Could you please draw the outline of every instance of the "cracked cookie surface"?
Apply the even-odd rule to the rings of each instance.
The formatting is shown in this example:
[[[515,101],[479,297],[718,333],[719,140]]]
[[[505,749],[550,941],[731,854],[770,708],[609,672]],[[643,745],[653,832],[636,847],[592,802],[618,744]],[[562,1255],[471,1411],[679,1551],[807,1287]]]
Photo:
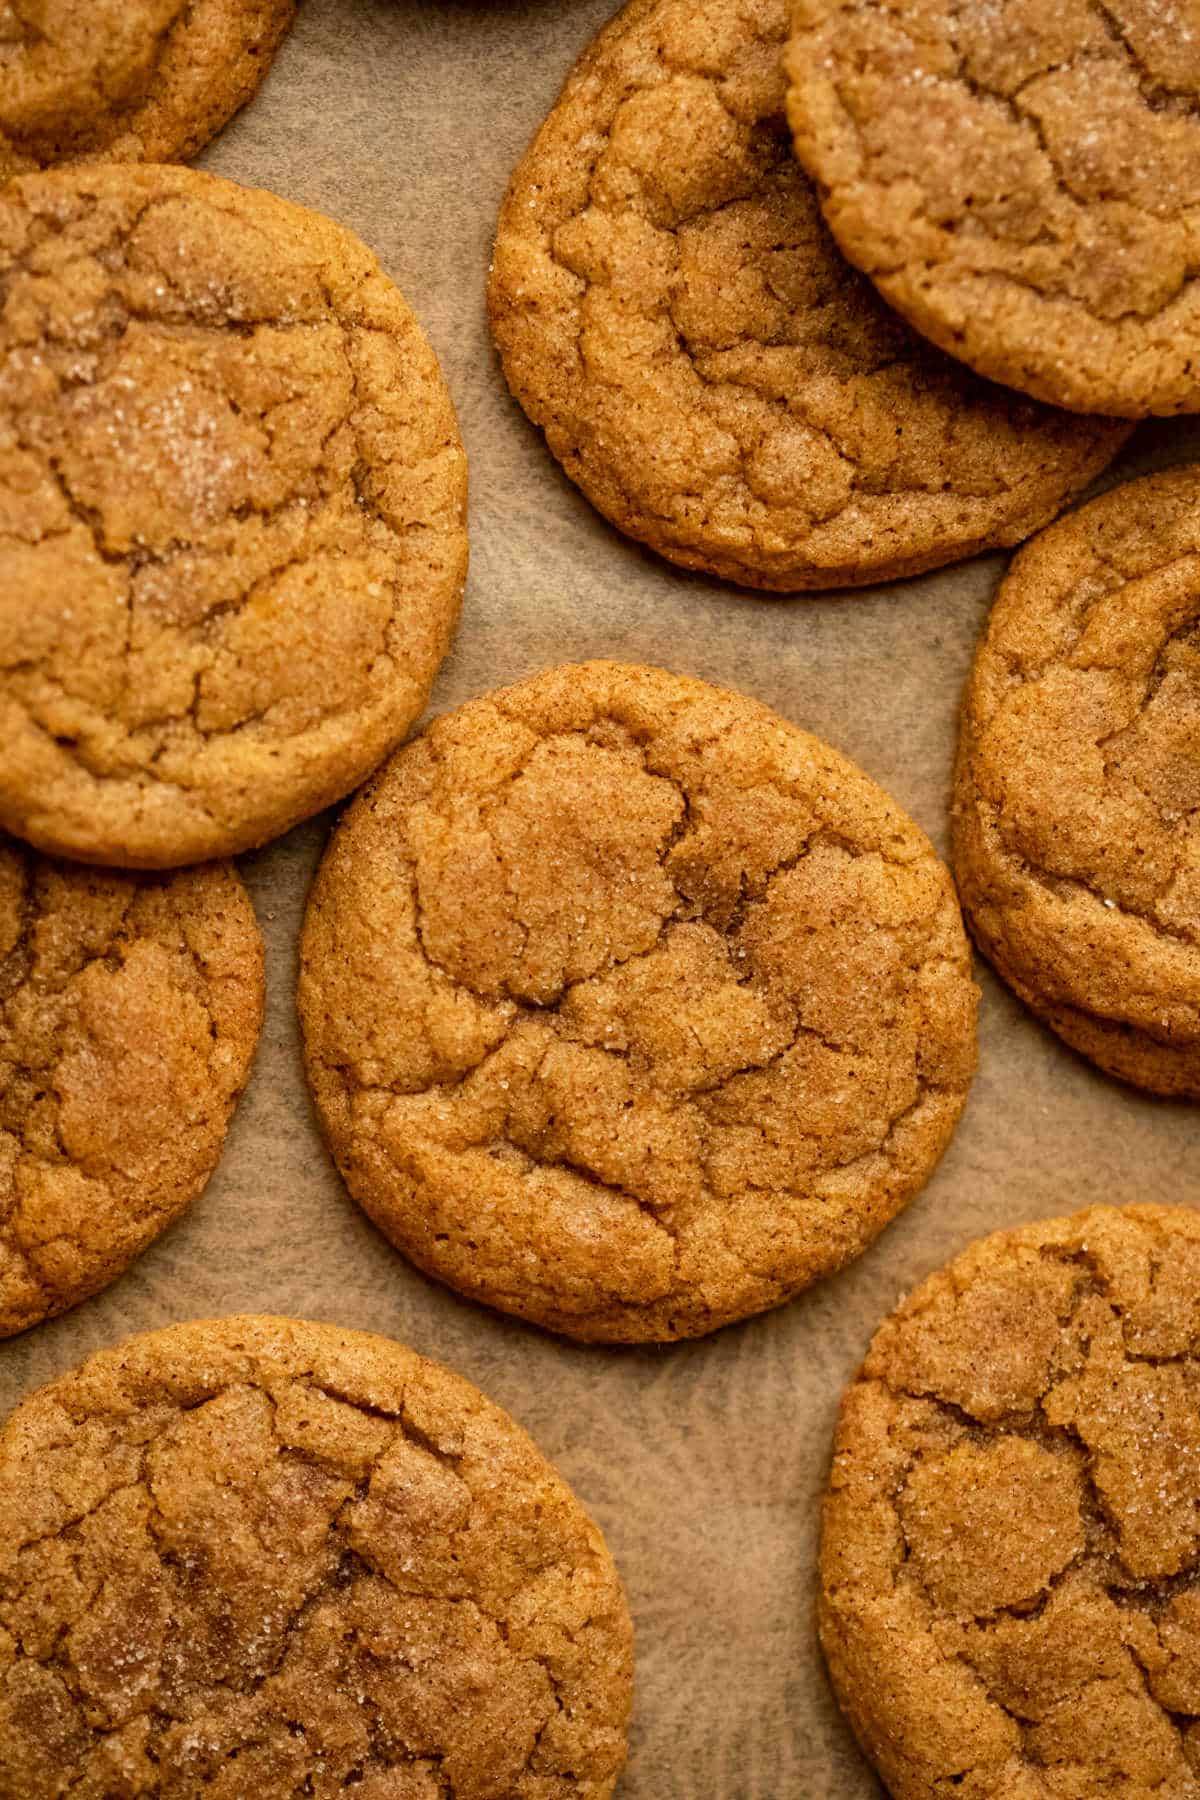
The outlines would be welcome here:
[[[587,51],[511,182],[500,220],[488,302],[508,383],[569,475],[613,524],[672,560],[750,586],[786,591],[857,585],[932,568],[991,546],[1014,544],[1052,517],[1117,451],[1124,427],[1062,416],[982,382],[915,336],[842,259],[822,222],[814,191],[793,158],[784,112],[784,0],[634,0]]]
[[[368,1800],[608,1800],[623,1762],[632,1683],[632,1633],[620,1583],[600,1534],[524,1433],[468,1383],[385,1338],[282,1319],[244,1318],[175,1326],[104,1351],[23,1403],[0,1436],[0,1787],[23,1800],[180,1800],[354,1796]]]
[[[217,1164],[231,1113],[248,1077],[263,1017],[263,947],[250,901],[233,867],[216,865],[162,877],[91,871],[42,857],[0,835],[0,1334],[4,1337],[77,1304],[115,1278],[200,1192]]]
[[[1056,524],[1020,554],[1001,590],[964,696],[956,780],[955,868],[966,913],[979,945],[1018,994],[1074,1047],[1112,1073],[1150,1089],[1200,1098],[1200,469],[1186,468],[1129,482]]]
[[[820,189],[826,218],[845,255],[874,279],[883,296],[930,339],[980,372],[1056,406],[1131,417],[1200,411],[1200,286],[1195,245],[1200,226],[1200,0],[919,0],[792,0],[789,107],[797,154]]]
[[[19,179],[0,198],[0,739],[0,824],[49,852],[131,868],[175,866],[256,846],[349,792],[402,738],[422,708],[456,622],[466,568],[465,459],[439,366],[412,313],[365,246],[332,221],[281,200],[183,168],[66,169]]]
[[[583,1340],[640,1341],[694,1336],[779,1303],[856,1256],[925,1182],[951,1135],[973,1073],[976,992],[952,883],[925,836],[857,767],[749,698],[654,670],[598,663],[552,670],[451,712],[393,759],[346,814],[313,885],[302,940],[300,1002],[308,1072],[333,1155],[354,1197],[415,1264],[467,1295]]]
[[[896,1800],[1151,1800],[1197,1800],[1200,1792],[1200,1530],[1195,1498],[1200,1474],[1200,1216],[1188,1208],[1097,1209],[982,1239],[916,1290],[882,1326],[841,1408],[821,1546],[819,1610],[822,1641],[840,1704]]]
[[[80,160],[167,162],[195,155],[257,90],[295,13],[295,0],[87,0],[0,0],[0,180],[52,163]]]

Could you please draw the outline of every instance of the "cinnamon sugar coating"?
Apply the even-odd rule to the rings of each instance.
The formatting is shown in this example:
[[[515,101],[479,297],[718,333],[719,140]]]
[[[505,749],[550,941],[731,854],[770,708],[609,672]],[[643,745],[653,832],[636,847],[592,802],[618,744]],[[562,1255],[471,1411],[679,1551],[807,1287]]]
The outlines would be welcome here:
[[[453,410],[433,354],[408,306],[358,239],[319,214],[190,170],[130,167],[61,170],[20,179],[0,196],[0,626],[0,823],[41,848],[87,861],[130,867],[171,867],[256,846],[350,791],[398,743],[422,708],[456,622],[466,570],[466,467]]]
[[[388,1339],[285,1319],[243,1318],[175,1326],[106,1350],[22,1403],[0,1435],[0,1789],[24,1800],[196,1800],[288,1800],[300,1793],[318,1800],[608,1800],[623,1762],[632,1683],[632,1634],[621,1586],[599,1532],[522,1431],[468,1383]]]
[[[1200,1217],[1191,1210],[1147,1206],[1086,1212],[982,1239],[916,1290],[882,1326],[841,1409],[821,1547],[820,1634],[839,1701],[895,1800],[1109,1800],[1195,1800],[1200,1793],[1200,1529],[1195,1500],[1200,1471]]]
[[[952,1133],[974,1069],[976,988],[950,879],[923,834],[863,773],[826,746],[745,697],[655,670],[599,663],[555,669],[458,709],[402,751],[354,803],[335,836],[310,896],[302,943],[300,1002],[308,1071],[329,1144],[353,1195],[413,1262],[466,1294],[581,1339],[627,1341],[692,1337],[781,1302],[857,1255],[925,1182]]]

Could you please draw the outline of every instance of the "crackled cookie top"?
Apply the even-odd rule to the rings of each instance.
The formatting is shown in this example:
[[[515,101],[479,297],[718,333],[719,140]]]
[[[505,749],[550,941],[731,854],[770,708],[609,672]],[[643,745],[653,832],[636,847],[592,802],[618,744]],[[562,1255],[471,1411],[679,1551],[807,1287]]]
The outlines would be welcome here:
[[[0,1336],[6,1336],[81,1301],[113,1279],[195,1198],[217,1163],[231,1112],[247,1078],[262,1019],[263,950],[249,897],[231,866],[212,865],[162,878],[94,871],[40,857],[0,835]]]
[[[1130,417],[1200,411],[1200,291],[1195,244],[1200,227],[1200,0],[859,0],[792,0],[789,108],[797,153],[819,187],[827,220],[847,257],[874,278],[883,296],[932,340],[982,373],[1058,406]]]
[[[265,1317],[182,1325],[108,1349],[23,1403],[0,1436],[0,1789],[23,1800],[210,1797],[214,1800],[329,1800],[347,1793],[361,1800],[608,1800],[624,1757],[632,1678],[632,1635],[619,1581],[599,1533],[526,1436],[469,1384],[385,1338]]]
[[[812,188],[794,161],[784,115],[784,0],[634,0],[585,55],[513,179],[501,216],[489,297],[493,327],[511,387],[569,474],[612,522],[677,562],[757,587],[785,590],[860,584],[933,566],[1029,535],[1105,464],[1122,440],[1119,426],[1062,417],[984,384],[913,336],[842,259],[824,227]]]
[[[456,619],[465,569],[465,463],[449,399],[432,352],[408,307],[364,246],[337,225],[300,207],[186,170],[130,167],[26,176],[0,198],[0,740],[0,823],[42,848],[89,861],[158,868],[256,845],[349,791],[400,740],[422,707]]]
[[[922,1285],[881,1328],[841,1412],[821,1552],[821,1633],[835,1689],[867,1753],[897,1800],[926,1800],[950,1792],[970,1800],[1131,1800],[1200,1798],[1200,1233],[1200,1215],[1185,1208],[1098,1209],[984,1239]]]
[[[988,955],[1076,1046],[1134,1081],[1200,1095],[1200,471],[1184,468],[1121,486],[1048,530],[1019,557],[1003,587],[978,654],[963,708],[956,800],[956,869],[971,925]]]
[[[51,163],[81,159],[170,161],[194,155],[257,89],[293,16],[296,0],[86,0],[0,0],[0,180]]]
[[[333,1152],[354,1196],[415,1263],[467,1294],[580,1338],[628,1341],[697,1335],[779,1302],[853,1257],[924,1183],[953,1130],[973,1070],[975,990],[952,885],[924,835],[864,774],[821,743],[744,697],[654,670],[601,663],[557,669],[458,709],[401,752],[356,802],[338,831],[313,889],[302,942],[301,1008],[309,1073]]]
[[[264,77],[295,12],[295,0],[85,0],[0,0],[0,181],[47,164],[88,158],[108,162],[167,162],[192,156],[246,103]]]

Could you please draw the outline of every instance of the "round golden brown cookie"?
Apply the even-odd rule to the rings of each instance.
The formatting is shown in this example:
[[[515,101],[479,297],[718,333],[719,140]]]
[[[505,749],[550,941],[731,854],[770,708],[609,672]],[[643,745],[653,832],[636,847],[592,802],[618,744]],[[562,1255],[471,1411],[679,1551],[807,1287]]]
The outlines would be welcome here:
[[[263,947],[249,898],[232,866],[213,865],[160,878],[93,871],[39,857],[0,835],[0,1336],[7,1336],[86,1299],[115,1278],[202,1190],[218,1160],[231,1114],[248,1076],[263,1017]]]
[[[1095,1209],[983,1239],[926,1282],[882,1325],[841,1409],[821,1547],[819,1617],[823,1645],[840,1704],[895,1800],[1110,1800],[1200,1800],[1200,1412],[1200,1215],[1188,1208]]]
[[[875,0],[792,0],[789,107],[797,153],[821,192],[825,216],[846,256],[874,279],[882,295],[931,340],[979,372],[1054,405],[1130,417],[1200,411],[1200,292],[1194,244],[1200,224],[1200,0],[922,0],[918,6]]]
[[[955,802],[955,865],[964,907],[980,947],[1018,994],[1071,1044],[1109,1071],[1148,1089],[1200,1098],[1200,469],[1185,468],[1120,486],[1049,529],[1019,556],[1000,593],[966,692],[962,715]]]
[[[607,1800],[624,1760],[632,1681],[632,1632],[620,1583],[600,1534],[524,1433],[468,1383],[385,1338],[283,1319],[243,1318],[176,1326],[104,1351],[23,1403],[0,1436],[0,1790],[21,1800],[115,1800],[115,1796],[354,1800]]]
[[[673,561],[754,587],[787,591],[860,585],[929,568],[1030,535],[1106,464],[1123,440],[1122,426],[1061,416],[983,383],[915,337],[842,259],[824,227],[813,191],[793,158],[784,113],[785,0],[634,0],[586,53],[512,181],[500,219],[488,303],[509,385],[571,477],[611,522]]]
[[[655,670],[596,663],[557,669],[459,708],[400,753],[350,809],[316,878],[303,933],[300,999],[308,1072],[329,1142],[348,1187],[378,1225],[417,1265],[467,1295],[583,1340],[640,1341],[696,1336],[779,1303],[856,1256],[925,1182],[952,1133],[974,1069],[976,992],[952,883],[925,836],[859,768],[749,698]]]
[[[400,741],[422,708],[457,619],[466,566],[465,459],[438,363],[411,312],[367,248],[334,222],[284,201],[185,169],[135,167],[61,170],[20,179],[0,195],[0,239],[6,294],[0,337],[0,824],[50,852],[118,866],[163,868],[235,852],[269,839],[352,789]]]
[[[82,160],[168,162],[195,154],[257,90],[294,15],[296,0],[86,0],[0,0],[0,180],[53,162]]]

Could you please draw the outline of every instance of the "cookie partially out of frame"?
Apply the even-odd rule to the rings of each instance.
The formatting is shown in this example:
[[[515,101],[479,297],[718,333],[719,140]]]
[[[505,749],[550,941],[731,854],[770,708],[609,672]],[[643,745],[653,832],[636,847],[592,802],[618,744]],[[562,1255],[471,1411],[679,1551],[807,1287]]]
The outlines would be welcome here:
[[[246,1083],[262,1022],[263,947],[249,898],[233,867],[214,864],[161,877],[90,870],[45,858],[0,835],[0,1336],[6,1336],[75,1305],[115,1279],[200,1193],[218,1161],[233,1108]]]
[[[952,883],[925,836],[866,775],[830,748],[746,697],[651,669],[599,663],[554,669],[453,711],[398,754],[356,800],[335,835],[311,893],[303,936],[300,1000],[308,1072],[329,1144],[352,1194],[415,1264],[471,1297],[583,1340],[636,1341],[692,1337],[780,1303],[856,1256],[925,1183],[952,1134],[974,1069],[976,992]]]
[[[408,306],[365,245],[331,220],[282,200],[186,169],[133,166],[60,170],[19,179],[0,194],[0,261],[6,292],[0,340],[0,825],[47,851],[105,865],[165,868],[229,854],[265,842],[355,787],[404,736],[422,709],[457,619],[466,567],[466,467],[453,410],[433,352]]]
[[[822,1643],[839,1703],[895,1800],[1109,1800],[1109,1796],[1200,1798],[1200,1523],[1195,1502],[1200,1470],[1200,1215],[1190,1209],[1151,1206],[1087,1211],[984,1238],[922,1284],[881,1327],[841,1407],[821,1545],[819,1616]]]
[[[965,910],[979,945],[1018,994],[1072,1046],[1115,1075],[1158,1092],[1200,1097],[1200,469],[1183,468],[1120,486],[1048,530],[1020,554],[1003,586],[979,650],[964,701],[956,783],[955,866]]]
[[[785,0],[634,0],[587,50],[511,182],[500,220],[488,300],[494,332],[510,387],[570,476],[613,524],[675,562],[753,587],[784,591],[861,585],[936,567],[988,547],[1017,543],[1051,518],[1116,453],[1125,429],[1109,421],[1069,419],[981,381],[914,335],[844,261],[823,224],[814,191],[791,153],[781,61],[787,25]]]
[[[85,0],[0,0],[0,180],[48,164],[80,160],[170,162],[195,155],[258,89],[295,14],[295,0]]]
[[[933,342],[985,376],[1077,412],[1139,417],[1200,411],[1200,291],[1194,241],[1200,225],[1200,0],[921,0],[920,4],[879,4],[877,0],[792,0],[789,108],[797,153],[820,191],[826,219],[846,256],[874,279],[883,297]]]
[[[23,1402],[0,1434],[0,1790],[23,1800],[67,1792],[91,1800],[120,1796],[360,1800],[608,1800],[623,1762],[632,1683],[632,1634],[621,1585],[599,1532],[520,1428],[468,1383],[385,1338],[278,1318],[238,1318],[174,1326],[105,1350]]]

